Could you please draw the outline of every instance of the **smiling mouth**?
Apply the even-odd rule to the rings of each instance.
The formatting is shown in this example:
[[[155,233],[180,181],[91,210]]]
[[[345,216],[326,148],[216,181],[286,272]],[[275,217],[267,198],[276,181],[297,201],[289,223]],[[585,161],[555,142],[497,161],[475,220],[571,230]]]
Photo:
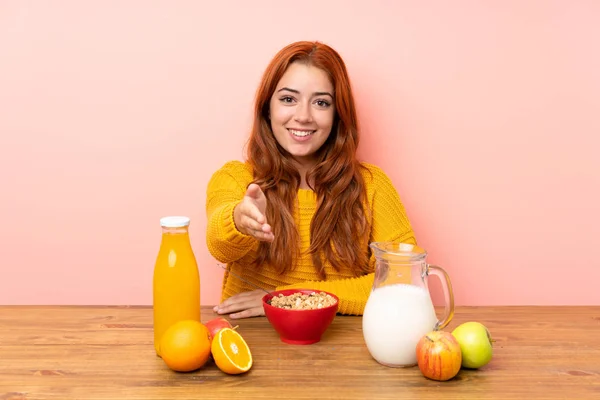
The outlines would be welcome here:
[[[288,129],[289,132],[293,135],[299,137],[305,137],[313,134],[316,132],[313,130],[302,130]]]

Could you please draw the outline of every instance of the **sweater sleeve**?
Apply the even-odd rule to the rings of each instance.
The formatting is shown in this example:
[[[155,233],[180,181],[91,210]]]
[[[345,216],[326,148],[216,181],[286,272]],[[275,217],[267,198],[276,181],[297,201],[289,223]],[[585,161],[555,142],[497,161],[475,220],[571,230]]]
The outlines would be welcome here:
[[[402,242],[416,244],[416,239],[403,205],[398,194],[389,178],[378,167],[370,167],[374,177],[370,183],[373,187],[373,193],[371,208],[373,213],[370,242]],[[331,292],[340,298],[338,313],[352,315],[362,315],[373,285],[374,272],[359,277],[327,281],[309,281],[278,287],[277,290],[302,288],[314,290]],[[371,272],[375,270],[375,256],[371,254],[369,262]]]
[[[223,263],[229,263],[240,259],[245,255],[258,243],[256,239],[240,232],[235,225],[233,214],[234,208],[242,199],[245,194],[247,186],[251,180],[251,176],[242,163],[233,161],[228,163],[212,175],[208,184],[206,202],[207,224],[206,240],[208,249],[214,258]]]

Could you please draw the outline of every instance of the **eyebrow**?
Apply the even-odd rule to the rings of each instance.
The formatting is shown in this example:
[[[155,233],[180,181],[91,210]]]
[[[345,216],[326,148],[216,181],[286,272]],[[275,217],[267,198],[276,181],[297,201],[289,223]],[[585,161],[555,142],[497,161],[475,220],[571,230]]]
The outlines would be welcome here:
[[[294,93],[299,94],[301,93],[298,90],[289,88],[288,87],[284,87],[280,89],[276,92],[287,91]],[[333,99],[334,98],[332,94],[328,92],[317,92],[313,93],[313,96],[321,96],[325,95],[329,96]]]

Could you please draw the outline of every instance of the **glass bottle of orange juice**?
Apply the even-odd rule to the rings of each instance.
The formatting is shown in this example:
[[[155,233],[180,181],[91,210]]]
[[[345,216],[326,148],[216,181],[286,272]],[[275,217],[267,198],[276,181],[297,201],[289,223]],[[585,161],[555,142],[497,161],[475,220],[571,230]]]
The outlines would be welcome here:
[[[160,222],[162,229],[162,239],[154,270],[153,283],[153,306],[154,342],[156,353],[160,356],[159,344],[163,333],[175,322],[188,319],[200,321],[200,278],[197,263],[191,246],[188,229],[190,218],[181,216],[170,216],[161,218]]]

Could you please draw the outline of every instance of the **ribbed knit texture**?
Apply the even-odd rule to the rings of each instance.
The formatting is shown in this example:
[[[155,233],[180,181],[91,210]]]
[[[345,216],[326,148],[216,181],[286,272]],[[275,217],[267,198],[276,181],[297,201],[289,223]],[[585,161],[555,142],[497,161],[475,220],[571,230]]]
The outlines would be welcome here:
[[[307,189],[298,189],[298,212],[294,212],[296,224],[301,238],[301,256],[296,269],[284,275],[279,275],[270,265],[263,265],[259,272],[248,267],[256,257],[259,242],[251,236],[243,234],[236,228],[233,217],[233,209],[243,198],[247,187],[252,180],[252,172],[249,164],[238,161],[230,161],[214,173],[208,185],[206,207],[208,222],[206,240],[211,255],[219,261],[226,264],[236,274],[255,284],[268,290],[295,288],[302,288],[327,291],[335,294],[340,298],[339,313],[361,316],[373,284],[375,261],[372,255],[369,262],[370,273],[356,278],[348,267],[336,272],[329,263],[325,263],[326,280],[319,282],[317,272],[307,251],[310,244],[310,222],[316,210],[316,193]],[[371,210],[371,231],[369,242],[401,241],[416,244],[414,234],[402,203],[388,176],[379,167],[364,163],[372,174],[364,173],[367,190],[368,204]],[[225,271],[222,290],[222,300],[242,292],[256,289]],[[368,254],[368,243],[364,243],[360,250]]]

